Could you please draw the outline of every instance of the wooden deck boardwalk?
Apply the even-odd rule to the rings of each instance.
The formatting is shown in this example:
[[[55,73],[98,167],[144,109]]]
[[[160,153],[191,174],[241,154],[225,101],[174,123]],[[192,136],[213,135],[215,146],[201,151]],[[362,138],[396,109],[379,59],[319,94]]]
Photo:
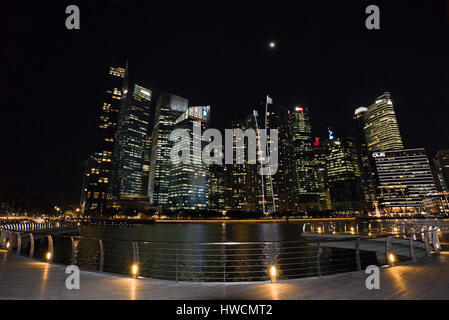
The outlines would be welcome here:
[[[8,253],[0,253],[0,299],[153,299],[185,299],[194,300],[205,299],[209,300],[222,299],[376,299],[449,299],[449,252],[444,252],[416,263],[408,263],[391,268],[381,268],[380,290],[368,290],[365,286],[366,275],[360,271],[317,278],[310,278],[269,283],[239,283],[235,284],[209,283],[187,283],[147,279],[134,279],[127,277],[94,272],[81,271],[81,288],[77,290],[68,290],[65,286],[65,266],[45,263]]]

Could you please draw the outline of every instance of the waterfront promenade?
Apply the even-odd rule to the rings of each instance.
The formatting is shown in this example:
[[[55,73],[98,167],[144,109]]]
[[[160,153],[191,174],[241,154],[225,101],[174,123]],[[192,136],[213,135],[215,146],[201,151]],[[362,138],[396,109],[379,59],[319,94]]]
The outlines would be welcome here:
[[[321,277],[282,281],[275,283],[218,283],[188,283],[147,279],[133,279],[128,277],[95,272],[81,271],[80,290],[68,290],[65,286],[66,275],[64,266],[37,261],[10,253],[0,253],[0,299],[174,299],[187,299],[192,300],[205,299],[339,299],[449,299],[449,252],[444,252],[416,263],[405,263],[395,267],[381,269],[379,290],[367,290],[365,286],[366,274],[359,272],[354,272]]]

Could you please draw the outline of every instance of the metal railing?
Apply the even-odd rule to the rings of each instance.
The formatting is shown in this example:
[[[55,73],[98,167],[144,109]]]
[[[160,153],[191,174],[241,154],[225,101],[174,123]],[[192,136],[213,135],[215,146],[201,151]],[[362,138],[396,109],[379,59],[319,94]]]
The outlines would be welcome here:
[[[55,229],[70,228],[77,227],[77,224],[72,222],[67,222],[63,221],[59,222],[46,222],[40,223],[29,221],[30,222],[25,222],[9,223],[0,225],[0,231],[27,232],[42,231],[51,229]]]
[[[350,235],[341,239],[334,239],[332,233],[320,238],[287,241],[225,242],[138,241],[114,239],[103,239],[92,237],[59,235],[22,231],[2,230],[1,246],[19,254],[56,263],[77,265],[82,269],[160,279],[179,281],[210,281],[214,282],[261,281],[321,276],[364,269],[369,265],[393,264],[399,261],[415,261],[419,258],[430,256],[431,252],[437,252],[441,250],[438,234],[442,227],[430,226],[414,226],[404,233],[392,227],[390,232],[368,235]],[[367,242],[378,245],[378,250],[364,250]]]

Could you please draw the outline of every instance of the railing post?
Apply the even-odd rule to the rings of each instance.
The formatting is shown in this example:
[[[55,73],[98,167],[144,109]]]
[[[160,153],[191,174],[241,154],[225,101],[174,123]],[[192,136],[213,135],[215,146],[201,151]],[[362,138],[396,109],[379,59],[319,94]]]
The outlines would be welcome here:
[[[1,243],[0,246],[2,249],[5,248],[6,244],[6,231],[3,231],[2,229],[0,239]]]
[[[21,249],[21,236],[20,232],[15,233],[17,234],[17,249],[16,254],[19,255],[20,255]]]
[[[29,257],[32,258],[33,258],[34,254],[34,237],[32,233],[29,233],[30,237],[30,250]]]
[[[176,242],[175,247],[175,267],[176,265],[175,278],[177,284],[178,282],[178,254],[177,249],[178,251],[178,246]]]
[[[226,246],[224,247],[223,262],[223,282],[226,283]]]
[[[416,262],[417,260],[415,253],[414,246],[414,239],[415,235],[413,232],[410,238],[409,243],[410,256],[413,262]]]
[[[356,256],[357,270],[360,271],[361,271],[361,265],[360,252],[359,247],[360,249],[360,239],[361,238],[357,237],[355,245]]]
[[[429,244],[429,236],[428,231],[425,231],[424,233],[424,237],[423,241],[425,246],[426,256],[429,257],[431,256]]]
[[[72,255],[71,259],[71,263],[74,265],[76,265],[75,256],[75,241],[73,236],[70,237],[71,241]]]
[[[438,229],[439,228],[435,227],[432,233],[433,235],[433,240],[432,242],[434,251],[437,253],[441,252],[440,251],[440,245],[438,233]]]
[[[53,240],[51,235],[47,235],[48,241],[48,249],[51,255],[49,260],[48,258],[49,262],[51,262],[53,260],[54,252],[53,244]]]
[[[132,242],[133,250],[133,259],[134,263],[138,264],[139,262],[139,256],[138,243],[136,242]]]
[[[276,258],[275,250],[276,252],[275,242],[271,242],[270,251],[270,267],[268,273],[269,271],[270,281],[272,282],[276,282],[276,279],[278,276],[279,271],[275,272],[277,273],[274,277],[271,273],[271,268],[276,268]]]
[[[389,235],[386,240],[385,255],[387,261],[390,267],[392,266],[392,262],[389,258],[389,254],[391,253],[392,249],[392,237],[393,236]]]
[[[139,257],[138,246],[137,242],[132,241],[131,243],[133,248],[133,259],[132,274],[133,278],[138,278],[139,268]]]
[[[270,254],[271,264],[275,264],[275,244],[276,243],[272,242],[270,248]]]
[[[320,242],[317,242],[317,254],[316,258],[317,262],[317,269],[318,275],[321,279],[322,274],[321,269],[320,256],[321,258],[321,251]]]
[[[99,271],[102,272],[103,272],[104,264],[104,252],[103,243],[101,239],[99,239],[100,255],[100,262]]]

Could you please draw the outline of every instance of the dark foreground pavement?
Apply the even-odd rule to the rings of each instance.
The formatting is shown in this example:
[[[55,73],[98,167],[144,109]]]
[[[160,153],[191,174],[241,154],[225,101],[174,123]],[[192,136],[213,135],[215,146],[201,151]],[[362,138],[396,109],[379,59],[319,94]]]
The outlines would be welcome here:
[[[380,268],[380,290],[368,290],[365,285],[366,273],[354,272],[322,277],[283,281],[275,283],[234,283],[230,284],[216,283],[200,283],[178,282],[148,279],[133,279],[128,277],[94,272],[81,271],[79,290],[67,290],[65,284],[66,279],[65,266],[50,264],[7,253],[0,253],[0,299],[162,299],[234,299],[238,300],[265,299],[423,299],[449,299],[449,252],[443,252],[417,263],[409,263],[390,268]]]

